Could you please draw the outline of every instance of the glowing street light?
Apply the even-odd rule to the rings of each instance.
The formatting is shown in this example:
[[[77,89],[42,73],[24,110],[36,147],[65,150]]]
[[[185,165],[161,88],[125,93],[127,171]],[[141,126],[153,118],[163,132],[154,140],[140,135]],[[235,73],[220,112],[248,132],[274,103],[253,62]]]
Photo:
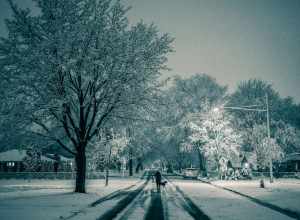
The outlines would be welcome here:
[[[213,110],[214,113],[215,111],[215,113],[220,111],[221,110],[217,107],[216,106]]]

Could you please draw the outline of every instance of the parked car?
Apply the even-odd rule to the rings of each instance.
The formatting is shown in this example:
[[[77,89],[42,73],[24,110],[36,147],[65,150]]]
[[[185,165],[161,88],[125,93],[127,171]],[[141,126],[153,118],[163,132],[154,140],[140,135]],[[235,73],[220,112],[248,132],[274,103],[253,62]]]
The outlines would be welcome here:
[[[184,169],[182,173],[184,178],[193,179],[197,179],[197,178],[199,174],[199,169],[197,168],[188,168]]]

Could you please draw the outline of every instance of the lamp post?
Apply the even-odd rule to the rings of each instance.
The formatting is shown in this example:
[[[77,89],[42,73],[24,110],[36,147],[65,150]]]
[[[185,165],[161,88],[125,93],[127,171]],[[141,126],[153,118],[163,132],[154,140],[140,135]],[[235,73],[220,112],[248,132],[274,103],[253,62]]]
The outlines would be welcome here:
[[[270,138],[271,140],[270,133],[270,122],[269,105],[268,94],[266,94],[265,97],[266,107],[265,109],[261,109],[257,108],[259,106],[257,105],[243,106],[239,107],[233,106],[225,106],[221,108],[225,109],[240,110],[248,111],[265,112],[266,112],[267,118],[267,132],[268,144],[270,148]],[[272,157],[270,154],[270,159],[269,163],[270,169],[269,168],[270,179],[270,183],[273,183],[273,164]],[[220,110],[217,108],[216,108],[212,110],[216,112]]]

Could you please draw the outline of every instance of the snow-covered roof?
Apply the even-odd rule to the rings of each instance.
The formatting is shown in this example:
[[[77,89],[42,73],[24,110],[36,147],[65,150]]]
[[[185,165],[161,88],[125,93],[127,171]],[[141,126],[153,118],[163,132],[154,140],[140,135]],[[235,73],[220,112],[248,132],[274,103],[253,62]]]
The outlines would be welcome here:
[[[240,157],[238,156],[234,156],[236,157],[231,157],[229,160],[231,164],[234,168],[240,168],[242,166],[241,161],[242,161]]]
[[[26,150],[22,150],[12,149],[14,150],[10,150],[0,153],[0,161],[6,162],[11,161],[23,161],[24,157],[28,154],[26,154]],[[42,155],[41,158],[42,161],[54,161],[54,159],[46,155]],[[60,156],[60,160],[63,161],[71,161],[74,159],[70,158],[67,158],[63,156]]]
[[[241,168],[242,166],[243,159],[245,158],[248,163],[252,164],[252,166],[256,167],[256,156],[254,152],[250,152],[242,151],[241,150],[240,155],[233,155],[231,159],[229,160],[231,163],[233,167],[237,168]]]
[[[14,149],[12,150],[11,150],[0,153],[0,161],[22,161],[23,159],[26,155],[26,150],[18,150]]]
[[[65,162],[70,162],[74,160],[74,158],[68,158],[61,155],[57,155],[59,156],[59,160]],[[53,161],[57,160],[56,159],[56,156],[53,154],[46,154],[45,156],[49,159]]]
[[[42,162],[43,161],[48,161],[50,162],[55,161],[53,159],[43,155],[41,157]]]
[[[294,153],[286,155],[285,159],[283,160],[285,161],[300,160],[300,153]]]
[[[60,156],[60,160],[63,161],[67,161],[65,162],[69,161],[70,161],[70,162],[74,160],[73,158],[69,158],[62,156]]]

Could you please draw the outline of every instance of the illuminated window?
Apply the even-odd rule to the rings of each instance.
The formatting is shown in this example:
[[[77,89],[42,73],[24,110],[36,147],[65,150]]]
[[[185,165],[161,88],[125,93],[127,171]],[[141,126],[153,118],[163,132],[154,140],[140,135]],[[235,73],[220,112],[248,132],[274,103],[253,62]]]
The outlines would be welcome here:
[[[13,162],[8,162],[7,165],[9,167],[14,167],[15,165],[15,163]]]

